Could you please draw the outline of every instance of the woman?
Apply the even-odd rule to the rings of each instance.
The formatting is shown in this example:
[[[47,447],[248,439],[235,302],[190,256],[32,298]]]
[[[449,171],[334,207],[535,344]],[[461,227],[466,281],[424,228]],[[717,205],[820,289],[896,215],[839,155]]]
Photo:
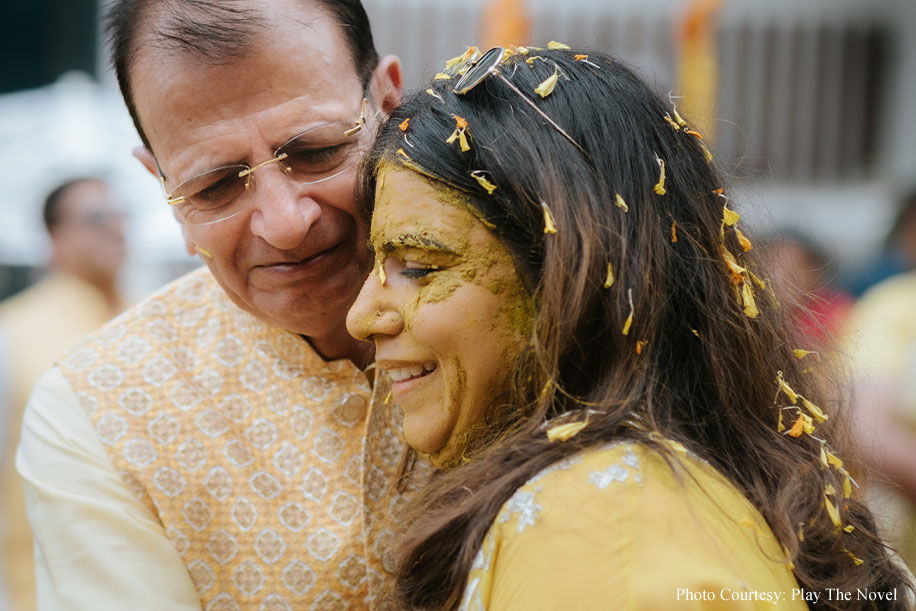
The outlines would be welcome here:
[[[769,292],[699,135],[626,68],[606,56],[584,51],[524,48],[492,51],[471,67],[466,55],[391,115],[365,165],[364,189],[377,263],[347,319],[351,334],[375,342],[378,368],[391,376],[393,397],[404,410],[404,437],[440,469],[404,522],[393,595],[398,608],[585,609],[709,607],[854,608],[870,605],[856,589],[881,596],[880,607],[906,608],[906,581],[875,534],[868,511],[849,495],[853,484],[835,450],[833,424],[817,405],[818,391],[810,357],[792,342],[778,302]],[[829,598],[829,588],[852,593],[852,600]]]

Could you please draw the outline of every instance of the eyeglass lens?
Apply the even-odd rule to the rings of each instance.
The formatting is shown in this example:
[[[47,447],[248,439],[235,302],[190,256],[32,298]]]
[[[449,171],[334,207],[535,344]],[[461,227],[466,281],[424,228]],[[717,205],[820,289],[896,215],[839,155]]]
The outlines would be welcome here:
[[[295,136],[276,149],[274,158],[283,171],[299,183],[308,184],[320,182],[335,177],[357,163],[361,149],[361,130],[354,132],[353,122],[340,122],[320,125]],[[246,164],[232,164],[207,171],[182,182],[169,194],[173,198],[184,198],[177,208],[190,223],[208,223],[223,219],[236,213],[245,199],[242,195],[253,186],[254,172]]]

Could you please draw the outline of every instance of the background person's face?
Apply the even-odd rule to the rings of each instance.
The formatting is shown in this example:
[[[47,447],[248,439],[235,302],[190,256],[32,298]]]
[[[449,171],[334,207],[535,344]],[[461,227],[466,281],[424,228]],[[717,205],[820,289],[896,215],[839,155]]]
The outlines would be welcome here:
[[[533,310],[532,301],[515,270],[511,256],[502,243],[470,211],[455,193],[440,188],[411,170],[385,168],[379,178],[370,240],[377,257],[376,267],[350,311],[347,322],[349,331],[357,338],[375,340],[377,367],[388,372],[393,382],[393,395],[403,409],[406,441],[441,465],[459,457],[473,426],[485,420],[485,411],[506,389],[513,364],[524,347]],[[378,273],[381,265],[385,282]]]
[[[272,158],[274,149],[301,131],[325,122],[357,120],[361,108],[362,86],[336,22],[316,10],[304,26],[302,15],[268,31],[242,59],[218,66],[179,59],[153,50],[142,53],[132,72],[137,110],[168,187],[191,176],[222,165],[244,162],[252,166]],[[372,263],[366,248],[367,231],[354,209],[354,169],[318,184],[304,185],[289,179],[275,163],[254,173],[253,192],[243,213],[211,225],[184,225],[188,238],[209,255],[202,257],[220,284],[236,304],[267,322],[316,339],[343,328],[343,317]]]
[[[125,240],[123,228],[123,213],[113,201],[109,190],[103,182],[91,180],[78,183],[67,189],[61,200],[59,209],[60,219],[53,232],[57,262],[60,266],[88,280],[104,283],[114,280],[125,259]]]

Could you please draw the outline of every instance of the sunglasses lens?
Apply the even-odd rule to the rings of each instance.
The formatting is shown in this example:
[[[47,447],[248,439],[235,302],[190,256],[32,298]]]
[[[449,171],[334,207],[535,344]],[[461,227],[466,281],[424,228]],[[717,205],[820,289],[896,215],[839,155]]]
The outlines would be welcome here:
[[[477,60],[476,62],[455,85],[453,92],[459,95],[463,95],[475,87],[489,76],[491,72],[502,60],[505,55],[505,49],[501,47],[494,47]]]

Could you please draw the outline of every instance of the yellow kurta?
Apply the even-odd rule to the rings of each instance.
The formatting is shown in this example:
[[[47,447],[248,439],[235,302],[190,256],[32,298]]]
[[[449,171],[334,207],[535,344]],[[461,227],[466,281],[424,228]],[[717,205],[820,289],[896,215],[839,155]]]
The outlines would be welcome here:
[[[3,451],[0,455],[0,540],[2,544],[2,565],[5,585],[9,591],[10,605],[15,611],[29,611],[35,608],[35,585],[32,552],[32,536],[26,516],[21,482],[14,468],[14,452],[18,443],[22,414],[33,385],[61,354],[85,336],[103,325],[113,314],[111,307],[101,292],[83,280],[63,272],[52,272],[36,284],[0,304],[0,350],[5,351],[0,360],[8,370],[0,374],[9,385],[8,396],[0,398],[0,406],[6,400],[6,410],[0,409],[3,420],[0,432],[5,438],[0,441]]]
[[[207,270],[198,270],[168,286],[94,334],[59,362],[60,374],[48,376],[29,404],[17,465],[24,478],[39,553],[40,603],[43,609],[301,609],[367,608],[382,570],[378,517],[399,497],[384,494],[396,471],[404,448],[393,406],[369,402],[388,391],[379,383],[371,390],[364,374],[349,361],[324,362],[303,338],[262,322],[233,305]],[[159,558],[154,575],[173,575],[167,584],[143,583],[150,557]],[[68,421],[80,431],[78,439],[55,424]],[[97,566],[111,567],[113,575],[103,579]]]
[[[709,466],[679,451],[686,472],[674,473],[658,454],[640,445],[621,443],[585,451],[543,471],[516,491],[501,509],[484,540],[470,574],[461,609],[473,611],[616,609],[807,609],[803,597],[779,545],[763,518],[739,491]]]

